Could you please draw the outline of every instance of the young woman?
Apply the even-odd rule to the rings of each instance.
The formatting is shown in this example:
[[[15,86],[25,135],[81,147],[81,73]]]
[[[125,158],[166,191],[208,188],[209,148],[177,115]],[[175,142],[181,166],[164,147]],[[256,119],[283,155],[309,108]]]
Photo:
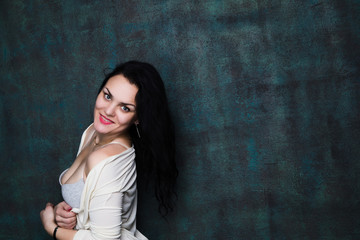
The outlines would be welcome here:
[[[131,61],[120,65],[107,75],[100,88],[96,101],[94,111],[94,122],[84,131],[77,156],[73,164],[61,174],[59,180],[61,185],[64,202],[60,203],[55,207],[49,202],[39,215],[46,231],[56,239],[147,239],[136,228],[137,192],[136,180],[138,175],[143,178],[153,178],[155,187],[155,194],[159,202],[159,212],[165,216],[173,207],[174,186],[177,175],[177,170],[175,162],[175,149],[173,124],[170,117],[164,85],[159,74],[151,64]]]

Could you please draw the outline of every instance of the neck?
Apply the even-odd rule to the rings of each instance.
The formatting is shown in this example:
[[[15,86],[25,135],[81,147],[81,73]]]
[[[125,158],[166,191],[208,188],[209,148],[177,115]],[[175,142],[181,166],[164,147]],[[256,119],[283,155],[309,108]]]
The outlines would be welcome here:
[[[97,132],[95,132],[94,137],[94,145],[99,146],[101,146],[109,143],[113,141],[118,138],[122,138],[129,142],[130,138],[127,134],[121,135],[123,136],[115,135],[101,134]]]
[[[97,133],[95,133],[94,140],[94,145],[99,146],[104,145],[113,141],[116,137],[108,136]]]

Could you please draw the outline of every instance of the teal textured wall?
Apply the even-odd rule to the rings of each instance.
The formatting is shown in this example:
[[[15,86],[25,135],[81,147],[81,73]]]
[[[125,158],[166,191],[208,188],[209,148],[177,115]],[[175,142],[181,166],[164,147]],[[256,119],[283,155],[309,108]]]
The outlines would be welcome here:
[[[157,67],[164,79],[176,128],[179,177],[177,210],[166,221],[158,215],[154,198],[148,193],[141,196],[139,205],[138,229],[151,239],[360,239],[360,139],[360,68],[360,1],[304,1],[228,0],[186,1],[182,0],[156,1],[66,1],[6,0],[0,2],[0,75],[1,83],[0,146],[1,156],[0,239],[50,239],[42,228],[38,214],[47,201],[57,202],[61,200],[57,177],[74,159],[82,131],[91,123],[93,102],[105,68],[114,67],[117,63],[133,59],[148,61]]]

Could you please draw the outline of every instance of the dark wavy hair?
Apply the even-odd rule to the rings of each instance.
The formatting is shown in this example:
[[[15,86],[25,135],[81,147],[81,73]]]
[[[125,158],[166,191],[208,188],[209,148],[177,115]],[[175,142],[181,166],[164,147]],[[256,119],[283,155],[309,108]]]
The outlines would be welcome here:
[[[139,123],[138,128],[140,135],[139,138],[135,125],[130,127],[130,135],[135,148],[136,156],[136,160],[138,176],[146,182],[151,178],[155,180],[154,184],[155,188],[155,195],[159,203],[159,213],[164,216],[171,212],[175,206],[174,201],[176,197],[175,188],[176,179],[178,175],[175,159],[175,136],[173,123],[170,116],[164,84],[157,70],[151,64],[137,61],[130,61],[118,65],[113,71],[106,75],[104,80],[99,90],[100,93],[110,78],[117,75],[122,75],[129,80],[130,84],[134,84],[139,88],[135,98],[136,104],[136,112]]]

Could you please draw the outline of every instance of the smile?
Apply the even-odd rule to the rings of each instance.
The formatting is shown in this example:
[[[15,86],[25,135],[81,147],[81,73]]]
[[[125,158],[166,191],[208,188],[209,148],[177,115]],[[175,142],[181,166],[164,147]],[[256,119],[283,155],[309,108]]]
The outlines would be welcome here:
[[[107,125],[113,124],[114,122],[104,116],[105,115],[100,114],[99,119],[102,124]]]

